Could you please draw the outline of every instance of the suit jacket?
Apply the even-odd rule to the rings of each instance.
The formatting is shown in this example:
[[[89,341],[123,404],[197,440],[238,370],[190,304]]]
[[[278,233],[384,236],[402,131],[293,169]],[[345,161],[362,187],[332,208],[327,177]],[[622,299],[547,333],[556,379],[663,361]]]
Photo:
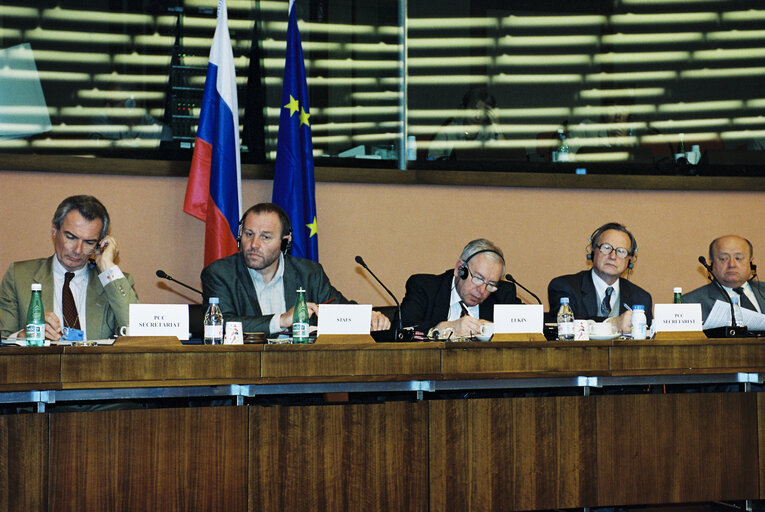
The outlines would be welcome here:
[[[413,275],[407,280],[405,296],[401,304],[401,312],[404,327],[415,326],[416,330],[426,332],[439,323],[448,319],[454,270],[450,269],[440,275],[422,274]],[[522,302],[517,298],[515,285],[501,280],[498,284],[498,290],[490,295],[479,306],[479,317],[486,320],[493,321],[494,304],[518,304]],[[399,325],[396,320],[393,325]]]
[[[600,321],[606,319],[600,315],[600,305],[590,269],[578,273],[556,277],[548,284],[548,296],[551,314],[555,313],[560,303],[560,297],[568,297],[575,319],[594,319]],[[625,303],[631,306],[637,304],[644,304],[648,323],[652,322],[652,299],[650,294],[638,286],[625,279],[620,279],[619,315],[626,312]]]
[[[211,296],[218,297],[221,312],[225,321],[242,321],[244,332],[269,332],[269,324],[273,315],[264,315],[260,308],[254,285],[241,252],[215,261],[204,268],[201,274],[205,304]],[[299,286],[306,290],[305,297],[306,302],[323,303],[330,300],[336,304],[352,303],[332,286],[321,265],[315,261],[284,255],[284,286],[285,304],[288,310],[295,305],[297,297],[296,291]]]
[[[727,304],[728,302],[719,289],[713,282],[683,295],[683,303],[701,303],[703,320],[706,320],[714,304],[717,300],[721,300]],[[765,291],[760,285],[760,281],[750,281],[750,285],[755,296],[759,304],[761,311],[765,312]]]
[[[12,263],[0,283],[0,333],[4,338],[26,327],[27,311],[31,297],[31,283],[42,283],[42,298],[43,306],[46,311],[52,311],[54,300],[54,286],[52,265],[54,256]],[[114,280],[105,287],[100,282],[98,269],[89,267],[86,297],[86,336],[90,339],[103,339],[118,335],[121,327],[129,325],[129,304],[139,302],[133,287],[134,283],[130,274],[125,274],[125,278]]]

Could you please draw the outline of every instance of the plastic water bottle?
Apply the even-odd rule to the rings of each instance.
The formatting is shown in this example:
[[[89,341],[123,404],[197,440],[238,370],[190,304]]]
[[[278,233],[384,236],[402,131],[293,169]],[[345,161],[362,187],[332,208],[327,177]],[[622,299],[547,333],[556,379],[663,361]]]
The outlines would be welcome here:
[[[297,290],[297,299],[293,314],[293,318],[292,333],[293,343],[300,344],[304,344],[309,343],[309,315],[305,299],[305,290],[301,288]]]
[[[566,341],[574,340],[574,316],[570,306],[568,297],[562,297],[560,300],[560,307],[557,315],[558,335],[558,339]]]
[[[634,340],[645,340],[647,336],[647,320],[645,312],[645,305],[633,305],[632,309],[631,330],[631,335]]]
[[[682,288],[680,287],[675,287],[673,290],[673,296],[674,294],[673,303],[676,304],[680,304],[683,302],[682,297]]]
[[[742,309],[740,305],[739,298],[738,296],[732,296],[731,301],[733,305],[733,310],[735,314],[736,326],[741,326],[741,327],[745,326],[743,318],[743,313]]]
[[[558,138],[559,142],[558,146],[557,151],[553,153],[553,161],[558,162],[565,162],[569,161],[570,157],[570,149],[567,141],[567,137],[566,133],[563,128],[558,128]]]
[[[44,345],[45,333],[45,316],[41,296],[42,285],[39,283],[33,283],[31,286],[31,297],[27,313],[26,324],[26,345],[39,347]]]
[[[204,318],[204,344],[209,345],[222,344],[223,340],[223,317],[219,307],[219,297],[210,297],[209,301],[209,305]]]
[[[417,158],[417,143],[415,135],[409,135],[407,138],[407,149],[406,147],[407,160],[411,161],[415,161]]]

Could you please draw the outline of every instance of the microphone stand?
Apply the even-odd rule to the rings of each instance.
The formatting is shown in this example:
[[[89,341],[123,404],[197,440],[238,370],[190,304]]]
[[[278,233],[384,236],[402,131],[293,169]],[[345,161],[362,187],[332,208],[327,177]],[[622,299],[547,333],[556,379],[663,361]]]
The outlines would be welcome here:
[[[707,264],[706,260],[702,255],[697,259],[705,268],[708,272],[708,279],[714,283],[730,305],[731,315],[731,325],[708,329],[703,330],[708,338],[728,338],[745,337],[749,334],[746,326],[737,326],[736,323],[735,309],[732,301],[729,295],[713,274],[711,266]]]
[[[516,285],[531,295],[537,301],[539,305],[542,305],[542,302],[538,296],[520,283],[516,281],[510,273],[505,274],[505,280]]]
[[[200,294],[203,295],[203,292],[188,285],[175,279],[166,273],[162,270],[157,270],[156,273],[157,277],[171,281],[176,283],[187,288],[188,289]]]
[[[414,329],[404,329],[400,303],[395,296],[382,282],[372,271],[366,264],[361,256],[357,255],[355,261],[368,271],[372,277],[376,280],[395,302],[397,307],[399,324],[398,327],[393,329],[395,341],[405,342],[412,341],[414,336]]]

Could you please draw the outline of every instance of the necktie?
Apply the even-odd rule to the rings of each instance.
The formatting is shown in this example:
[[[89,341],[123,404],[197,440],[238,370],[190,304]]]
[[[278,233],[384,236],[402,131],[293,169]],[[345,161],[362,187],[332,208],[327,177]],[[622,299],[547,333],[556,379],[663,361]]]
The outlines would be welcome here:
[[[605,296],[601,305],[601,316],[606,317],[610,315],[611,309],[611,296],[614,290],[613,287],[608,286],[605,292]]]
[[[70,283],[75,274],[71,272],[66,272],[62,296],[62,310],[64,318],[64,326],[71,328],[80,329],[80,324],[77,310],[73,295],[70,287]]]
[[[732,288],[740,297],[740,307],[755,311],[757,310],[745,293],[743,287]]]
[[[468,309],[464,302],[462,301],[460,301],[460,305],[461,309],[460,318],[461,318],[470,314]]]

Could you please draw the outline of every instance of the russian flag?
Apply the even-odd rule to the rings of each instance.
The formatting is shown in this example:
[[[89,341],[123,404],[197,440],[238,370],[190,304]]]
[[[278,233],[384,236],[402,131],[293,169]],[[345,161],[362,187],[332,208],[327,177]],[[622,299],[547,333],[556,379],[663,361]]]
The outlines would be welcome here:
[[[241,169],[237,94],[234,62],[228,27],[227,11],[225,0],[219,0],[216,29],[211,49],[195,145],[183,208],[185,212],[206,222],[204,262],[205,266],[220,258],[233,254],[238,250],[236,239],[241,211]]]

